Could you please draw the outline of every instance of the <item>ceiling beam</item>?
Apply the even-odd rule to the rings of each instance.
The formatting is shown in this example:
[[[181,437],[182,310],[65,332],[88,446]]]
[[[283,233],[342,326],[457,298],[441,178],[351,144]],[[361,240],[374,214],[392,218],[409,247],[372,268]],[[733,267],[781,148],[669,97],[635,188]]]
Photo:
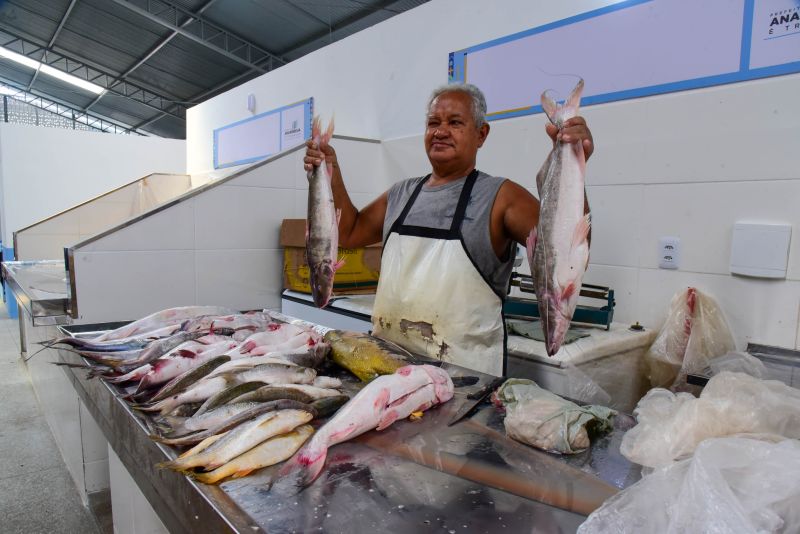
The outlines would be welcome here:
[[[177,30],[173,30],[168,36],[164,38],[147,52],[145,55],[118,77],[116,81],[119,82],[127,79],[128,76],[152,57],[171,41],[179,34]],[[194,13],[194,15],[200,15],[218,0],[209,0],[201,8]],[[88,111],[101,100],[104,95],[100,94],[88,105],[83,110]],[[188,16],[180,25],[181,29],[187,26],[194,20]]]
[[[159,42],[138,61],[121,75],[120,78],[124,79],[148,60],[179,34],[178,30],[172,30],[170,34]],[[208,0],[201,8],[194,12],[194,16],[202,15],[205,11],[219,0]],[[180,28],[184,28],[192,23],[193,19],[191,17],[187,17],[185,21],[181,23]]]
[[[173,100],[137,85],[124,80],[118,81],[117,76],[103,71],[87,64],[82,60],[64,55],[40,43],[16,35],[4,27],[0,27],[0,46],[4,47],[47,64],[52,67],[103,87],[109,93],[129,99],[160,112],[165,112],[180,119],[185,120],[185,106],[178,104]]]
[[[364,5],[363,9],[344,19],[337,24],[329,27],[323,31],[317,32],[311,36],[291,45],[288,49],[279,52],[280,56],[288,57],[294,52],[303,48],[317,41],[326,37],[331,37],[333,33],[345,30],[349,27],[357,23],[376,12],[381,11],[395,12],[388,8],[393,4],[397,3],[399,0],[381,0],[381,1],[369,6]],[[299,9],[306,11],[303,7]]]
[[[47,51],[53,46],[73,8],[77,1],[78,0],[71,0],[55,31],[48,44],[44,53],[44,58],[43,62],[46,62]],[[29,91],[37,79],[39,73],[39,69],[37,69],[26,89]]]
[[[211,88],[203,91],[190,98],[189,103],[198,103],[205,98],[227,87],[236,83],[242,79],[254,73],[254,69],[250,69]],[[164,112],[138,124],[134,127],[137,129],[143,128],[159,120],[168,114]]]
[[[175,32],[240,64],[263,73],[286,63],[284,59],[228,31],[200,16],[194,14],[178,6],[163,0],[155,2],[138,0],[110,0],[113,2],[130,10],[151,21],[170,29]],[[181,16],[191,18],[188,22],[179,25],[178,20]],[[266,60],[267,66],[261,66]],[[146,7],[140,7],[143,2]]]

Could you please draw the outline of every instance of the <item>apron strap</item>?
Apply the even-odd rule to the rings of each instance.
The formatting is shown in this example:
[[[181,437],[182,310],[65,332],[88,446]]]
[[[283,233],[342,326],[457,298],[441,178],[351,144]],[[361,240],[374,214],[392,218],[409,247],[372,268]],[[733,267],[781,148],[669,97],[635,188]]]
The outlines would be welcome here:
[[[460,230],[471,195],[472,190],[477,179],[478,173],[477,169],[474,169],[467,178],[463,186],[452,222],[450,230],[453,234],[457,233],[460,235]]]
[[[467,177],[461,191],[456,209],[449,229],[443,229],[409,225],[404,224],[406,217],[430,175],[426,176],[415,188],[413,192],[400,215],[391,227],[389,234],[396,233],[403,235],[411,235],[428,238],[448,240],[461,239],[460,230],[471,195],[472,189],[480,172],[475,168]]]
[[[428,174],[417,184],[398,218],[393,223],[387,236],[392,233],[397,231],[398,228],[404,224],[405,219],[419,194],[423,186],[432,175]]]

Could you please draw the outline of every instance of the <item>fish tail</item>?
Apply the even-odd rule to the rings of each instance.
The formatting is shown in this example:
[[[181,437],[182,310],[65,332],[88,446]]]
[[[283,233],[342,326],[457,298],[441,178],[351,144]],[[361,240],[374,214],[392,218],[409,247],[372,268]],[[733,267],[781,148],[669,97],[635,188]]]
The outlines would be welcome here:
[[[584,88],[584,80],[580,77],[578,82],[571,92],[563,106],[564,113],[566,114],[566,118],[577,115],[580,103],[581,96]]]
[[[300,487],[306,487],[315,481],[321,472],[324,466],[327,454],[327,448],[322,449],[321,451],[310,448],[304,448],[292,461],[292,465],[295,476],[295,484]]]
[[[332,137],[334,130],[335,115],[332,115],[331,119],[325,132],[321,137],[323,144],[328,145]]]
[[[584,84],[583,79],[580,79],[567,98],[564,104],[559,105],[553,95],[553,91],[548,90],[541,94],[542,107],[544,111],[551,123],[561,128],[562,123],[567,119],[577,115]]]
[[[201,473],[189,473],[190,476],[195,480],[204,484],[215,484],[225,477],[220,477],[214,469],[214,471]]]
[[[168,413],[175,406],[171,406],[167,401],[171,399],[166,399],[163,401],[161,401],[154,404],[140,405],[133,406],[133,408],[139,411],[150,412],[160,411],[166,408],[170,408],[163,413]]]
[[[246,476],[253,472],[256,469],[252,468],[245,468],[247,469],[242,469],[238,471],[237,471],[230,475],[230,478],[233,479],[241,478]]]
[[[312,123],[312,139],[319,144],[320,140],[321,130],[321,120],[319,116],[314,116]]]
[[[192,468],[191,466],[187,466],[185,461],[179,460],[172,460],[174,461],[161,462],[156,464],[156,467],[160,469],[170,469],[179,472],[186,473],[190,472]]]

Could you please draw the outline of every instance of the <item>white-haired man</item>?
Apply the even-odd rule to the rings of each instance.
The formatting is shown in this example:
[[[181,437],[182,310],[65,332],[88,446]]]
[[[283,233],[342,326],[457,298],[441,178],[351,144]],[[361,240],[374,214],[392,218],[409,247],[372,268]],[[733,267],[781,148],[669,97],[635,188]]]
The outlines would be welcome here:
[[[409,350],[494,375],[502,375],[505,369],[506,336],[502,312],[514,259],[515,242],[524,245],[531,230],[539,221],[539,201],[525,189],[511,180],[491,176],[475,169],[477,153],[489,134],[485,98],[478,88],[469,84],[451,84],[433,91],[427,109],[424,145],[431,167],[431,174],[398,182],[362,210],[357,210],[348,196],[334,149],[328,145],[323,151],[312,141],[308,141],[304,163],[306,171],[326,160],[333,165],[332,186],[336,208],[341,210],[339,245],[350,248],[366,246],[383,240],[384,246],[380,277],[372,317],[374,335],[394,341]],[[557,136],[564,142],[583,143],[587,160],[594,150],[592,136],[583,117],[574,117],[566,122],[561,132],[548,123],[546,132],[555,143]]]

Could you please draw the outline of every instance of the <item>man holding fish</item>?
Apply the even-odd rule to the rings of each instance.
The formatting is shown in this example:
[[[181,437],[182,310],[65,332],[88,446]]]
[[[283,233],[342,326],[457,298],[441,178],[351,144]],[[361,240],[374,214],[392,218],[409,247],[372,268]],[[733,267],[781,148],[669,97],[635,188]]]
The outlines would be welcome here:
[[[338,244],[349,249],[384,241],[380,280],[373,310],[374,335],[394,341],[409,350],[498,376],[504,374],[506,336],[502,310],[514,261],[515,244],[537,243],[541,247],[561,244],[550,235],[554,230],[540,226],[540,202],[523,187],[510,180],[491,176],[475,169],[477,153],[486,141],[491,127],[486,121],[486,102],[481,90],[470,84],[450,84],[434,91],[428,103],[424,145],[432,170],[427,176],[398,182],[366,207],[358,211],[348,196],[333,146],[318,136],[308,141],[304,163],[310,177],[321,167],[328,170],[333,200],[338,217]],[[570,182],[564,186],[580,190],[581,206],[553,211],[558,219],[583,219],[589,208],[583,193],[583,166],[593,151],[592,135],[583,118],[576,116],[582,81],[562,108],[545,109],[553,124],[547,123],[546,131],[555,145],[537,178],[540,198],[551,175]],[[579,266],[580,273],[562,284],[578,291],[584,266]],[[575,305],[571,310],[559,311],[552,323],[568,323]],[[564,266],[541,263],[560,273],[576,269],[569,261]],[[544,324],[546,336],[563,335],[561,328]],[[557,289],[544,300],[559,303],[563,288]],[[586,254],[577,254],[578,262],[588,260],[588,245],[582,236]],[[562,257],[576,256],[570,252],[571,235]],[[552,193],[552,204],[558,203],[558,193]],[[542,316],[546,323],[551,314],[546,309]],[[576,196],[561,192],[562,199]],[[562,161],[561,150],[570,153]],[[571,165],[577,167],[573,173],[566,168]]]

